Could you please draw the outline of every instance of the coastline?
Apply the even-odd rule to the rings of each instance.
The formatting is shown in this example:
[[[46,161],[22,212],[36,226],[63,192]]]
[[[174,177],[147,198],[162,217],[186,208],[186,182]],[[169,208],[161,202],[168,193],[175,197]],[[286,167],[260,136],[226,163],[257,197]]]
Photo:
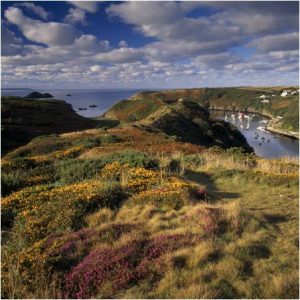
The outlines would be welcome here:
[[[272,117],[274,116],[269,115],[259,112],[251,110],[237,110],[217,108],[209,108],[210,111],[217,111],[232,112],[236,112],[251,113],[259,115],[268,119],[272,122],[273,120],[274,122],[276,118]],[[291,138],[299,140],[299,134],[280,129],[277,129],[271,126],[267,125],[265,128],[265,130],[270,131],[268,132],[274,133]]]

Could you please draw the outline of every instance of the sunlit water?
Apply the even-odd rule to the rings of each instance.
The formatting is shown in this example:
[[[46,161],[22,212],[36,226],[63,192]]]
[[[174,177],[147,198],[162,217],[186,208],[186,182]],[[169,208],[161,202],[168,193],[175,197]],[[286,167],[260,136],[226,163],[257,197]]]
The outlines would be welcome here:
[[[35,90],[43,93],[47,92],[53,95],[55,99],[64,100],[72,105],[73,109],[79,114],[85,117],[94,117],[102,115],[106,111],[117,102],[124,99],[127,99],[133,95],[142,90],[114,90],[92,89],[72,89],[64,90],[66,89],[54,90],[49,89],[47,90]],[[29,94],[33,90],[8,90],[2,89],[2,95],[5,96],[9,95],[14,96],[19,96],[23,97]],[[98,107],[88,107],[91,105],[95,105]],[[83,108],[86,110],[79,110],[79,108]]]
[[[260,156],[271,158],[286,156],[299,157],[299,144],[298,140],[265,131],[258,130],[257,127],[266,127],[268,120],[258,115],[249,114],[249,119],[245,118],[239,119],[237,113],[218,111],[211,113],[214,117],[230,122],[238,128],[246,138],[249,144],[253,147],[256,154]],[[79,114],[86,117],[95,117],[101,115],[117,102],[123,99],[127,99],[141,90],[101,90],[97,89],[75,90],[48,90],[37,90],[40,92],[48,92],[52,94],[54,98],[64,100],[72,105],[74,110]],[[2,95],[21,96],[25,96],[33,90],[2,90]],[[90,108],[89,105],[98,105],[94,108]],[[79,108],[85,108],[88,110],[79,110]]]

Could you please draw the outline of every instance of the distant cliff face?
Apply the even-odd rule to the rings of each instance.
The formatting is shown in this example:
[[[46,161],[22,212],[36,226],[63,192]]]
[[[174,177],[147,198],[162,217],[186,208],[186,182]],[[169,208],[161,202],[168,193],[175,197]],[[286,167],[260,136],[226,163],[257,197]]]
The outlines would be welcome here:
[[[241,147],[248,152],[253,152],[253,149],[249,145],[244,137],[237,128],[226,122],[217,120],[211,119],[208,110],[191,101],[184,100],[173,104],[163,106],[146,118],[136,123],[139,126],[151,132],[162,132],[178,140],[204,146],[218,146],[224,148],[237,147]]]
[[[78,115],[74,112],[71,105],[59,100],[43,100],[27,99],[16,97],[2,97],[1,109],[2,125],[2,154],[28,142],[33,138],[42,135],[46,135],[56,133],[60,133],[96,127],[97,121],[91,120]]]

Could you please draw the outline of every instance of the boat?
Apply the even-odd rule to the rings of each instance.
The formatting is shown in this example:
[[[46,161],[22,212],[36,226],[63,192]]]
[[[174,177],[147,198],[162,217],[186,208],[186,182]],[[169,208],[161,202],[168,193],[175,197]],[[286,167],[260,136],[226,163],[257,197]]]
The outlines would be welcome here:
[[[261,131],[265,131],[265,127],[261,126],[257,127],[256,129]]]
[[[87,108],[78,108],[78,110],[87,110]]]
[[[99,107],[97,105],[93,104],[88,106],[91,108]]]

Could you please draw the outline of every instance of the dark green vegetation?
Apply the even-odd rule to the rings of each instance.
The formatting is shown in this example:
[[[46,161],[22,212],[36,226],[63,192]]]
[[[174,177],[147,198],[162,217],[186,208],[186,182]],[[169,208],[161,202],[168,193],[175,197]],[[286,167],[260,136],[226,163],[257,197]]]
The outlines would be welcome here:
[[[2,97],[1,109],[2,125],[2,155],[15,148],[28,142],[32,139],[39,136],[85,129],[111,125],[108,123],[114,123],[113,121],[97,120],[93,120],[82,117],[75,113],[70,105],[63,101],[57,100],[42,100],[28,99],[17,97]]]
[[[155,98],[148,101],[148,99],[137,100],[134,102],[130,100],[123,100],[115,104],[112,109],[106,112],[104,116],[110,118],[115,118],[127,122],[132,122],[140,120],[146,117],[150,114],[154,112],[160,107],[164,105],[164,101]]]
[[[161,131],[170,136],[174,137],[179,140],[205,146],[219,146],[223,148],[238,147],[242,147],[249,152],[254,150],[248,145],[246,140],[243,135],[239,132],[237,128],[226,122],[214,120],[210,118],[208,110],[193,102],[184,100],[169,105],[163,106],[136,124],[152,132]]]
[[[282,130],[293,135],[298,136],[299,120],[299,98],[298,93],[285,97],[281,97],[281,92],[284,90],[296,91],[296,88],[281,87],[267,88],[262,88],[243,87],[239,88],[212,88],[190,89],[170,90],[138,93],[130,99],[135,101],[135,105],[127,100],[120,103],[110,109],[105,115],[117,118],[122,121],[136,121],[145,117],[145,114],[153,113],[156,107],[175,102],[183,98],[193,101],[201,105],[216,109],[235,110],[244,110],[261,113],[273,118],[278,116],[283,118],[277,122],[273,122],[272,128]],[[261,95],[265,95],[270,100],[269,103],[262,103]],[[147,110],[143,110],[142,107],[147,107]],[[129,114],[132,119],[127,118]]]
[[[53,98],[53,96],[49,93],[41,93],[34,91],[36,92],[32,92],[28,94],[25,98],[33,99],[46,98]]]

